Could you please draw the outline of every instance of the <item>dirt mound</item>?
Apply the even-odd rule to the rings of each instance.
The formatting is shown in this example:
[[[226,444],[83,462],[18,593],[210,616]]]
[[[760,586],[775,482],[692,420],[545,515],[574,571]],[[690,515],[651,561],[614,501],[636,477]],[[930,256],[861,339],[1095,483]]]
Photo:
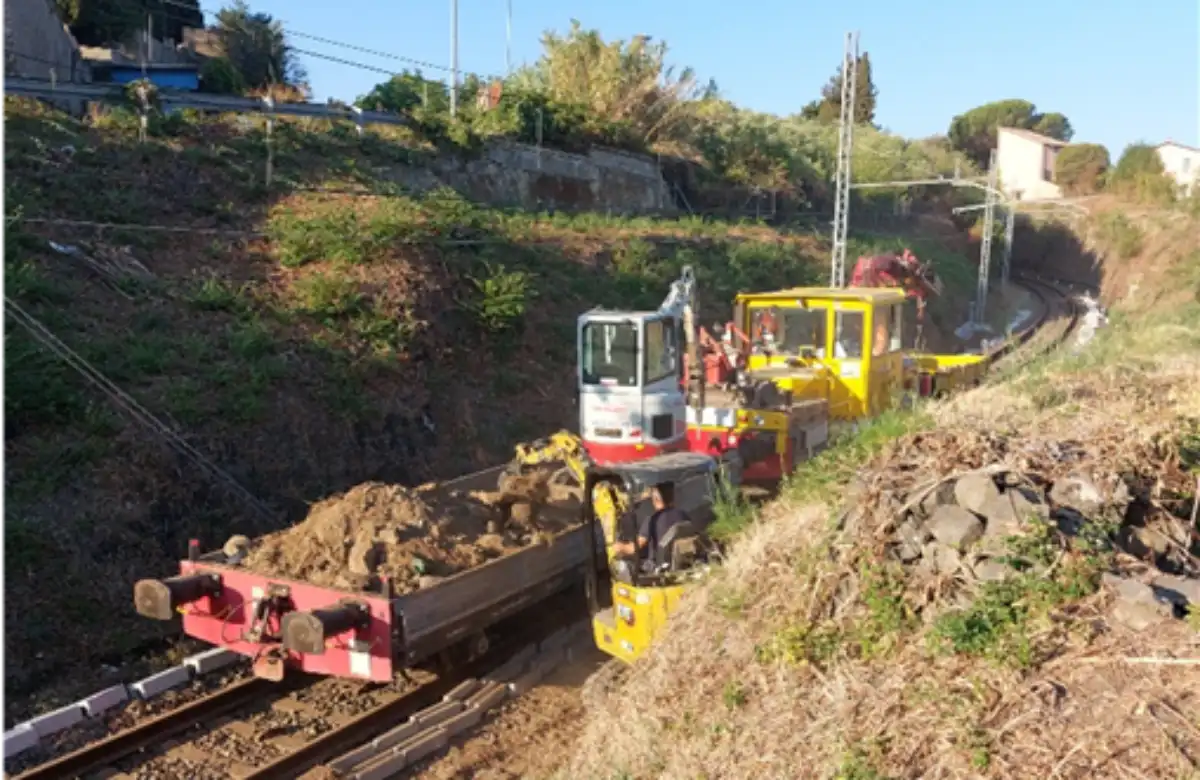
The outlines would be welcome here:
[[[374,587],[382,576],[391,579],[396,592],[408,592],[528,546],[546,541],[569,525],[578,513],[562,511],[545,482],[548,476],[534,475],[507,486],[505,492],[443,490],[435,482],[415,489],[375,482],[362,483],[345,493],[314,504],[306,519],[289,529],[268,535],[252,543],[242,565],[264,574],[294,578],[322,586],[355,589]]]

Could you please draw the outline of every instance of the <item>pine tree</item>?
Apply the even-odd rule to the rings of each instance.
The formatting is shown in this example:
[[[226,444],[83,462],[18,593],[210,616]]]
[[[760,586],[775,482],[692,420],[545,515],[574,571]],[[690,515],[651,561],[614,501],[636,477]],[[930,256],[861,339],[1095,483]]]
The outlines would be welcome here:
[[[873,82],[871,65],[868,54],[864,52],[859,58],[855,86],[855,124],[874,124],[876,106],[878,91]],[[833,123],[840,121],[843,72],[841,66],[820,93],[822,98],[805,106],[801,113],[804,118]]]

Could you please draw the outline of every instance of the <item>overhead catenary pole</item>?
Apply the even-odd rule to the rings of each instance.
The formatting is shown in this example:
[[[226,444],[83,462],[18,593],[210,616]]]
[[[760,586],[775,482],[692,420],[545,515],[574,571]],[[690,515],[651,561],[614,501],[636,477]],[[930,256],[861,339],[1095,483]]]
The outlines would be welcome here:
[[[980,257],[977,286],[976,303],[974,310],[976,324],[982,326],[985,322],[986,307],[990,267],[990,258],[994,225],[994,211],[997,199],[996,185],[997,181],[996,149],[992,149],[990,154],[982,236],[981,235]]]
[[[506,76],[512,74],[512,54],[511,50],[512,30],[512,0],[507,0],[506,9]]]
[[[1001,268],[1001,289],[1003,290],[1007,287],[1010,271],[1015,225],[1015,209],[1011,204],[1006,207],[1007,214],[1006,219],[1005,240],[1003,258]]]
[[[450,117],[456,117],[457,113],[458,83],[458,0],[451,0],[451,81],[449,93],[450,101]]]
[[[842,288],[845,283],[845,260],[848,231],[849,203],[852,175],[852,151],[858,53],[858,32],[846,33],[842,74],[838,154],[836,174],[830,286],[834,288]]]

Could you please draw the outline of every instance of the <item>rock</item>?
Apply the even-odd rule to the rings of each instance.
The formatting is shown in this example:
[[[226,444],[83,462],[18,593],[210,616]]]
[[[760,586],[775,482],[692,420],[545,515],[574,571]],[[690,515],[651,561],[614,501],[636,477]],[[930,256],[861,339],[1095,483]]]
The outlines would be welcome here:
[[[961,507],[978,514],[982,514],[984,506],[991,500],[999,497],[1000,492],[991,476],[986,474],[970,474],[958,480],[954,488],[955,502]]]
[[[1103,495],[1097,486],[1090,480],[1080,476],[1069,476],[1055,482],[1050,490],[1049,497],[1053,505],[1072,508],[1086,516],[1093,516],[1100,511],[1104,503]]]
[[[986,532],[990,536],[1008,536],[1018,534],[1025,524],[1036,519],[1045,520],[1049,518],[1049,507],[1037,500],[1036,494],[1029,494],[1018,489],[1010,489],[991,498],[986,501],[979,513],[984,516],[987,526]]]
[[[1103,584],[1115,591],[1117,599],[1112,612],[1114,619],[1136,631],[1142,631],[1174,617],[1174,607],[1169,600],[1160,598],[1151,586],[1126,578],[1107,573],[1102,578]]]
[[[940,543],[961,551],[982,537],[985,527],[978,517],[960,506],[942,506],[936,510],[927,525],[928,532]]]
[[[1064,534],[1070,536],[1077,536],[1089,520],[1077,511],[1070,508],[1059,507],[1052,511],[1051,516],[1057,528]]]
[[[922,519],[927,519],[932,516],[939,506],[955,504],[955,484],[951,482],[943,482],[916,505],[916,514]]]
[[[446,578],[430,575],[420,575],[417,581],[418,589],[426,589],[434,586]]]
[[[920,525],[910,518],[899,525],[894,533],[898,542],[897,547],[897,554],[902,562],[909,563],[920,557],[922,553],[922,548],[926,535]]]
[[[922,549],[922,558],[918,567],[928,575],[939,574],[954,574],[961,568],[961,555],[952,548],[934,541],[929,541]]]
[[[1190,606],[1200,608],[1200,579],[1161,574],[1152,579],[1151,585],[1159,599],[1167,599],[1179,607],[1185,608]]]
[[[1131,629],[1139,632],[1158,625],[1170,619],[1170,616],[1165,614],[1158,608],[1141,603],[1119,600],[1114,606],[1112,612],[1114,619]]]

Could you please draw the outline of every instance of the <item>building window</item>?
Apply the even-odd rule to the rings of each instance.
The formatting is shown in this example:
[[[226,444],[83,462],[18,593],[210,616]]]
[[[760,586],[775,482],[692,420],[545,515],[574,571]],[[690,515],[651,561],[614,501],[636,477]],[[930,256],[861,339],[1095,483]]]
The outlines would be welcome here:
[[[1043,149],[1043,180],[1047,182],[1053,182],[1054,176],[1055,161],[1057,152],[1055,148],[1046,145]]]
[[[1182,174],[1187,175],[1190,170],[1191,158],[1184,157],[1182,161]]]

